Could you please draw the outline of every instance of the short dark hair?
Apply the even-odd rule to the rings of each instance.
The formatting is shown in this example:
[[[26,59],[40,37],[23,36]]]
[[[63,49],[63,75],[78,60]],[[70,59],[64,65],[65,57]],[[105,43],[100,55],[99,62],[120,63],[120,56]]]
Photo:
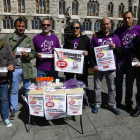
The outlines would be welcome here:
[[[131,13],[131,14],[134,18],[134,13],[131,11],[125,11],[127,12],[123,13],[123,18],[125,14],[126,16],[127,13]]]
[[[20,23],[20,25],[22,21],[23,22],[25,23],[25,27],[26,27],[26,23],[24,19],[23,18],[19,18],[15,20],[14,23],[14,27],[15,27],[18,20]]]
[[[46,18],[45,18],[41,21],[41,25],[42,24],[44,20],[49,20],[50,21],[50,25],[51,23],[50,18],[48,17]]]
[[[82,24],[78,21],[73,21],[71,24],[70,28],[72,29],[73,25],[76,23],[78,23],[80,26],[81,31],[82,29]]]

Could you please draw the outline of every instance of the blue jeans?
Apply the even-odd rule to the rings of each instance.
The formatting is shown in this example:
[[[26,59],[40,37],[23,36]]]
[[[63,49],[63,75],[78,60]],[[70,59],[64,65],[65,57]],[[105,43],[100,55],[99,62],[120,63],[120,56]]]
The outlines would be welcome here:
[[[117,104],[121,104],[122,98],[122,92],[123,88],[122,90],[123,79],[123,75],[126,74],[126,78],[125,81],[126,85],[125,100],[125,104],[128,105],[132,105],[133,103],[132,99],[133,91],[133,90],[134,74],[132,65],[130,64],[132,63],[128,63],[124,62],[125,63],[117,63],[116,78],[116,100]]]
[[[2,82],[4,83],[0,83],[0,94],[1,108],[1,112],[2,118],[3,120],[8,119],[9,113],[9,106],[8,91],[8,82]]]
[[[49,71],[45,71],[37,70],[37,77],[49,77],[47,76],[55,78],[54,79],[54,83],[55,81],[58,77],[58,71],[53,70]]]
[[[31,80],[29,79],[24,79],[23,73],[23,69],[15,69],[15,72],[14,70],[13,75],[11,83],[11,87],[10,100],[11,104],[10,108],[11,110],[15,109],[13,110],[18,110],[18,93],[20,81],[21,76],[22,78],[23,84],[25,91],[25,97],[29,91],[28,87],[31,85]]]

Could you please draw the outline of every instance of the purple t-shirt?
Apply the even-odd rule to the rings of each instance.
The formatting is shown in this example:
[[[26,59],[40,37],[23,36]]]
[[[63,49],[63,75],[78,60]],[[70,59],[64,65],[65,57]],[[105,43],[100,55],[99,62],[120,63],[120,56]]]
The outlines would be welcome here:
[[[131,56],[134,48],[140,37],[140,26],[138,25],[134,25],[132,28],[128,29],[125,28],[125,26],[121,27],[117,29],[116,29],[114,33],[117,34],[120,39],[121,43],[124,48],[124,52],[122,56],[122,58],[121,56],[117,62],[131,62]]]
[[[74,40],[73,38],[74,49],[77,49],[78,43],[80,39],[81,38],[75,38]]]
[[[61,48],[60,45],[59,41],[56,35],[52,34],[51,34],[48,36],[46,36],[41,33],[41,34],[36,35],[33,39],[33,43],[34,45],[35,51],[39,53],[42,52],[47,52],[48,54],[52,54],[53,52],[53,48]],[[47,71],[54,70],[54,59],[52,58],[40,58],[42,59],[37,59],[36,62],[36,66],[38,70]]]
[[[117,35],[114,34],[114,36],[110,36],[100,37],[95,36],[92,38],[90,47],[92,48],[100,46],[109,45],[110,43],[114,43],[117,47],[121,47],[121,43],[120,40]],[[114,53],[114,57],[116,63],[116,56]]]

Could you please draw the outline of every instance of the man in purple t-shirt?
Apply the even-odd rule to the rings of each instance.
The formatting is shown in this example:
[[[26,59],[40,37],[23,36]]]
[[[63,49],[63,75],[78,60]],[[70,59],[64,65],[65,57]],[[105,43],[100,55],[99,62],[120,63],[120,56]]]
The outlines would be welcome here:
[[[36,62],[37,72],[37,77],[45,77],[50,76],[54,77],[54,81],[58,76],[58,72],[54,70],[54,58],[41,58],[42,54],[41,53],[53,54],[54,48],[60,48],[60,44],[58,39],[56,35],[55,35],[50,32],[51,28],[51,23],[49,18],[46,18],[42,20],[42,33],[41,33],[37,35],[33,38],[33,42],[36,53],[36,58],[37,58]]]
[[[94,113],[98,113],[98,109],[100,108],[102,102],[101,95],[101,85],[104,74],[105,75],[107,83],[108,89],[108,105],[110,110],[117,115],[121,114],[120,113],[120,111],[116,108],[115,95],[114,79],[115,77],[115,70],[101,71],[99,71],[96,61],[94,51],[94,47],[102,46],[107,45],[111,45],[109,46],[113,49],[114,57],[115,61],[116,59],[116,55],[118,55],[122,53],[122,50],[120,41],[117,35],[110,33],[111,24],[109,19],[107,18],[103,18],[101,24],[101,31],[98,32],[92,39],[90,49],[89,55],[90,53],[91,67],[93,68],[94,72],[94,83],[95,99],[95,103],[94,107],[92,111]]]
[[[133,25],[133,22],[134,16],[132,12],[128,11],[123,14],[123,18],[124,26],[120,27],[117,29],[116,29],[114,33],[117,34],[120,39],[122,45],[124,49],[124,52],[122,56],[118,59],[117,60],[116,80],[116,98],[117,106],[120,107],[121,107],[122,95],[122,89],[123,79],[123,75],[126,74],[126,92],[125,97],[126,111],[129,113],[133,112],[132,111],[132,103],[133,105],[132,98],[133,85],[134,79],[133,68],[131,62],[131,56],[134,48],[140,37],[140,26],[136,25]]]

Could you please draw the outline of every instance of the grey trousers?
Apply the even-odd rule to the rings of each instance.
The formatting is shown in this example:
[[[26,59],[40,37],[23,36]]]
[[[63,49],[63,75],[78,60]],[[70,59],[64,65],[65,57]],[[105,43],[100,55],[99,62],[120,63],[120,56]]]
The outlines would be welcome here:
[[[106,82],[108,87],[108,105],[114,108],[116,108],[116,104],[115,97],[116,96],[114,83],[114,79],[116,74],[115,71],[94,71],[94,83],[95,99],[95,105],[96,107],[100,107],[100,106],[102,102],[101,92],[101,88],[103,76],[107,77],[106,78]]]

